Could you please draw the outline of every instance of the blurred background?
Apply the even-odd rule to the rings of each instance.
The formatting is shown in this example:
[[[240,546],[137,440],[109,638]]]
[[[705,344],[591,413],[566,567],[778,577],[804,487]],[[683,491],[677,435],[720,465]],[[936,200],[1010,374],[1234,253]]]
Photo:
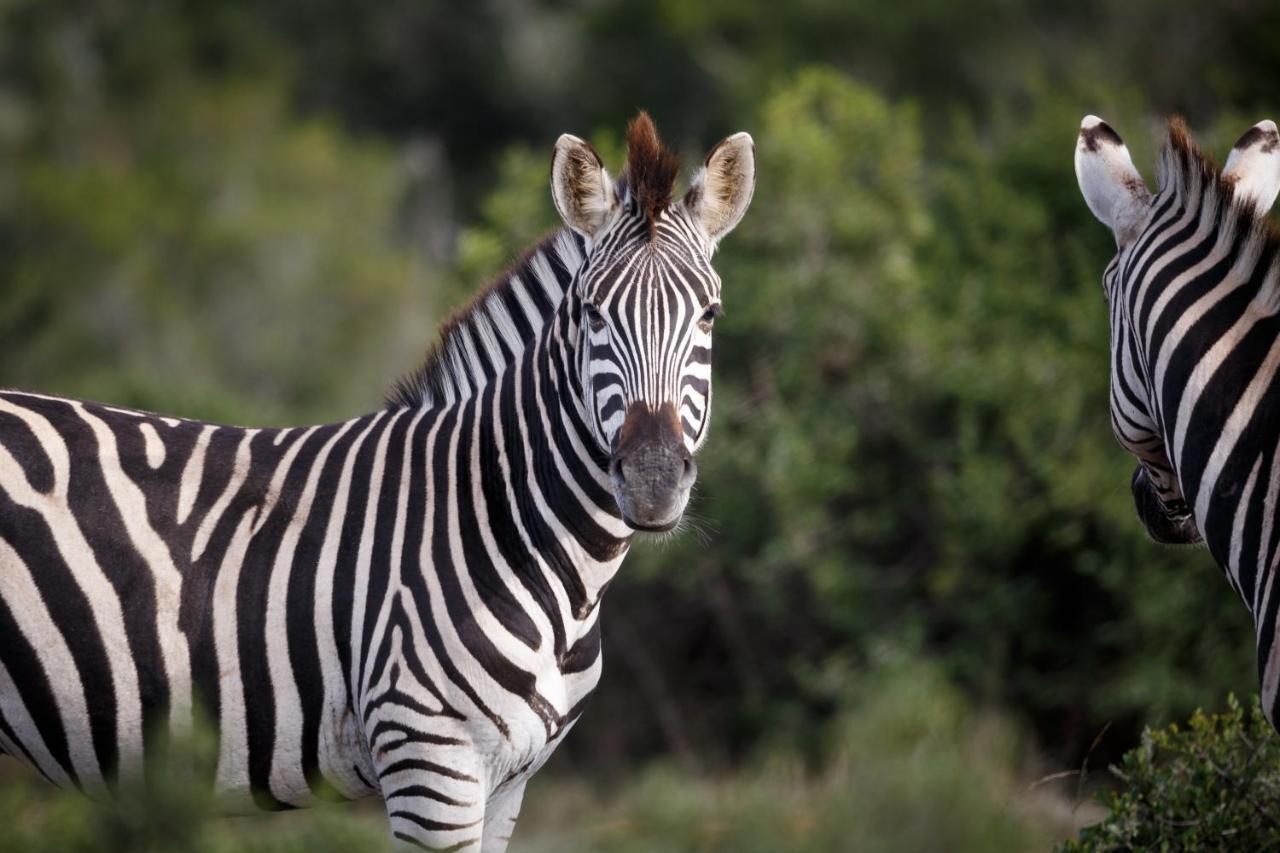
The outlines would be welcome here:
[[[718,257],[727,316],[717,327],[715,426],[702,459],[693,533],[633,549],[605,605],[605,677],[583,720],[531,786],[512,850],[972,850],[1044,848],[1097,817],[1090,792],[1146,725],[1164,724],[1256,688],[1251,620],[1205,551],[1160,549],[1148,542],[1129,502],[1130,461],[1112,440],[1107,413],[1107,320],[1099,278],[1115,246],[1079,198],[1070,160],[1080,117],[1097,112],[1123,134],[1150,183],[1165,115],[1179,111],[1220,159],[1249,124],[1280,112],[1280,6],[1264,0],[1088,0],[1084,2],[800,0],[474,0],[470,1],[0,0],[0,384],[254,426],[336,420],[376,409],[390,383],[417,364],[440,319],[556,221],[545,177],[557,134],[589,136],[616,172],[625,120],[645,107],[691,169],[721,136],[748,129],[757,142],[759,184],[752,210]],[[216,822],[174,805],[108,819],[51,794],[8,760],[0,760],[0,813],[11,849],[162,849],[174,832],[185,849],[385,849],[378,808]]]

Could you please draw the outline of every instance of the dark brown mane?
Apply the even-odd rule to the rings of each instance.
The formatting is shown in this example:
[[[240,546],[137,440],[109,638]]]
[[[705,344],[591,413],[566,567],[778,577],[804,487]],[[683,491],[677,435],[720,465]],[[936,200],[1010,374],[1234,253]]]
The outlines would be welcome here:
[[[1168,139],[1161,156],[1161,193],[1171,188],[1188,203],[1198,207],[1211,206],[1215,209],[1219,223],[1229,223],[1234,232],[1253,235],[1252,239],[1262,240],[1265,253],[1273,259],[1280,258],[1280,231],[1272,222],[1266,211],[1259,212],[1254,205],[1232,205],[1236,189],[1235,181],[1224,176],[1221,169],[1212,158],[1202,152],[1192,138],[1182,116],[1174,115],[1168,121]],[[1198,186],[1199,199],[1187,197]]]
[[[519,335],[523,344],[530,343],[542,324],[555,311],[561,296],[572,282],[573,275],[583,258],[583,247],[580,239],[566,228],[546,236],[482,289],[463,307],[455,312],[441,325],[438,340],[428,351],[424,363],[394,384],[387,395],[387,406],[391,408],[437,405],[466,398],[488,383],[505,365],[493,363],[487,355],[486,339],[509,358],[517,356],[510,339],[496,341],[498,326],[506,326]],[[535,323],[529,317],[525,305],[530,305],[542,318]],[[523,290],[523,299],[512,293],[517,286]]]
[[[1177,160],[1189,168],[1195,168],[1208,178],[1219,178],[1221,174],[1220,167],[1209,156],[1202,152],[1192,138],[1184,118],[1175,114],[1168,120],[1168,146],[1177,155]]]
[[[1203,203],[1218,204],[1224,212],[1229,208],[1235,193],[1235,181],[1224,176],[1221,169],[1213,159],[1201,150],[1192,138],[1183,116],[1175,115],[1169,119],[1167,142],[1162,160],[1162,185],[1172,181],[1178,192],[1183,193],[1196,183],[1205,188]],[[1266,212],[1259,213],[1252,205],[1242,205],[1236,211],[1236,228],[1247,231],[1260,230],[1272,244],[1280,245],[1280,233],[1272,223]]]
[[[643,109],[629,124],[626,132],[627,160],[623,180],[637,203],[639,212],[650,224],[651,233],[657,216],[671,204],[674,184],[680,168],[680,159],[678,155],[664,146],[649,115]]]

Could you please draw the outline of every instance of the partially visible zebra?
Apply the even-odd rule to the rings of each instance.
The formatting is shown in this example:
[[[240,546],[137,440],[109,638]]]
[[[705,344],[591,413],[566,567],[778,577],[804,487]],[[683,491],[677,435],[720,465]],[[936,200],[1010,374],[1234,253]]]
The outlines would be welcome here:
[[[626,168],[614,182],[589,144],[566,134],[556,144],[551,177],[554,202],[568,227],[546,238],[449,322],[423,368],[398,385],[385,410],[344,423],[293,429],[236,429],[23,392],[0,393],[0,747],[55,783],[110,797],[171,734],[185,732],[200,709],[215,723],[219,747],[215,786],[237,810],[297,807],[325,797],[352,798],[382,794],[395,838],[414,847],[498,851],[506,847],[527,781],[578,717],[601,672],[599,602],[637,530],[666,530],[678,523],[689,495],[710,414],[712,325],[720,312],[721,285],[709,262],[719,242],[742,218],[755,188],[753,140],[742,132],[716,145],[681,200],[671,198],[679,163],[642,112],[628,127]]]
[[[1118,250],[1102,279],[1111,314],[1111,418],[1116,437],[1139,461],[1131,484],[1139,518],[1156,542],[1191,544],[1203,540],[1254,617],[1263,708],[1274,725],[1280,722],[1280,646],[1277,642],[1280,560],[1280,330],[1280,237],[1265,217],[1280,189],[1280,135],[1271,120],[1258,123],[1238,140],[1221,172],[1199,153],[1181,120],[1173,119],[1160,161],[1160,190],[1152,196],[1138,174],[1120,137],[1103,121],[1089,115],[1083,121],[1075,152],[1075,169],[1088,207],[1115,234]]]

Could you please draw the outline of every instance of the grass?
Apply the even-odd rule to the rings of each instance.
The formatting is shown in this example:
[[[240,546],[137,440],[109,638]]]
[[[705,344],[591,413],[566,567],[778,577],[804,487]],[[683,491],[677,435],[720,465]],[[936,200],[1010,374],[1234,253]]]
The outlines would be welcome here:
[[[550,853],[554,851],[618,851],[624,853],[719,851],[912,851],[1046,850],[1096,814],[1075,809],[1066,796],[1027,782],[1044,774],[1015,726],[998,713],[974,710],[932,666],[905,663],[860,677],[845,710],[814,738],[817,756],[804,757],[788,745],[765,749],[734,773],[696,777],[661,762],[640,770],[620,785],[603,789],[592,780],[545,773],[532,782],[512,846],[513,853]],[[390,850],[378,801],[246,818],[217,818],[211,799],[179,776],[160,774],[161,784],[130,792],[121,804],[106,807],[42,784],[9,763],[0,774],[0,851],[119,851],[221,853],[265,853]]]

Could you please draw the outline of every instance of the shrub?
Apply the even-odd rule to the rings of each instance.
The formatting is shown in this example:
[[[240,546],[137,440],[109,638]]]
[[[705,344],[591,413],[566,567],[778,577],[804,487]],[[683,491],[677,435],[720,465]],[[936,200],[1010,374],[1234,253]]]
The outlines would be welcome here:
[[[1124,786],[1101,797],[1110,814],[1061,849],[1070,853],[1085,851],[1219,849],[1244,850],[1275,849],[1280,843],[1280,741],[1255,699],[1246,710],[1234,696],[1229,696],[1227,712],[1210,715],[1197,711],[1185,728],[1175,724],[1163,730],[1145,730],[1140,745],[1125,755],[1119,767],[1111,770]]]
[[[620,853],[704,853],[708,851],[817,853],[834,850],[872,850],[880,853],[1044,850],[1063,829],[1058,801],[1025,788],[1027,754],[1017,726],[997,713],[975,709],[936,665],[898,659],[885,661],[859,681],[832,720],[815,735],[822,745],[815,757],[800,756],[783,742],[761,749],[735,774],[690,774],[675,767],[651,766],[608,793],[577,778],[541,779],[532,783],[512,847],[536,853],[566,850]]]

